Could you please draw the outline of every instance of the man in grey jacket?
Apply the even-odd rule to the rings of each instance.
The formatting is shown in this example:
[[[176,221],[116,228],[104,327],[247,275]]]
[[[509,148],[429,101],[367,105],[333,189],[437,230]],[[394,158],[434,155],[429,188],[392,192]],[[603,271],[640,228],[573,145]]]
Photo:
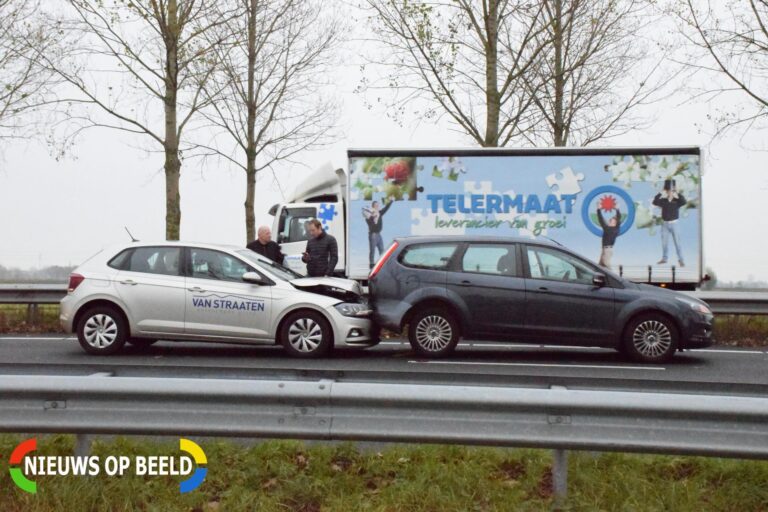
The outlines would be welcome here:
[[[332,276],[338,260],[338,248],[336,239],[324,231],[321,222],[315,219],[308,222],[308,230],[310,237],[307,243],[306,249],[302,256],[302,261],[307,265],[307,275],[313,277]]]

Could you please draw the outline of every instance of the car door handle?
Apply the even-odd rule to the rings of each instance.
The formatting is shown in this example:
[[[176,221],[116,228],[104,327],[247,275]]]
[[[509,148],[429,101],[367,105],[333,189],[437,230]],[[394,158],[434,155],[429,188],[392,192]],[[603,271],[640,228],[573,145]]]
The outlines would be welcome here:
[[[538,291],[547,293],[549,292],[549,288],[548,287],[540,286],[542,287],[538,287]]]
[[[134,286],[138,284],[138,283],[133,280],[129,279],[124,280],[120,281],[121,284],[130,285]]]
[[[472,285],[471,281],[465,280],[463,280],[457,284],[460,286],[470,286]]]
[[[190,288],[188,288],[189,291],[194,292],[205,292],[206,290],[201,288],[197,286]]]

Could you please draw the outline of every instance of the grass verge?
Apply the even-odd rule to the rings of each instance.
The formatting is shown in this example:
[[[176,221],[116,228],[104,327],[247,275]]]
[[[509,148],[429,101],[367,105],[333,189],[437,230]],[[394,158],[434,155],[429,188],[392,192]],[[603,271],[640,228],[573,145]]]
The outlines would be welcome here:
[[[208,475],[199,489],[180,496],[177,477],[104,476],[88,477],[37,476],[38,494],[29,495],[14,487],[5,471],[0,502],[3,511],[59,512],[63,510],[104,511],[281,511],[319,512],[332,511],[430,512],[469,511],[545,511],[552,507],[551,459],[549,451],[441,446],[398,446],[378,451],[361,451],[351,444],[331,445],[284,441],[271,441],[245,446],[226,441],[198,441],[208,456]],[[768,509],[768,462],[693,457],[574,453],[570,457],[568,501],[564,510],[584,511],[647,510],[703,511],[762,511]],[[178,442],[158,443],[139,439],[118,438],[94,443],[93,454],[105,458],[110,455],[178,455]],[[39,436],[37,455],[70,455],[73,449],[73,436]],[[23,436],[1,435],[0,453],[9,454]]]

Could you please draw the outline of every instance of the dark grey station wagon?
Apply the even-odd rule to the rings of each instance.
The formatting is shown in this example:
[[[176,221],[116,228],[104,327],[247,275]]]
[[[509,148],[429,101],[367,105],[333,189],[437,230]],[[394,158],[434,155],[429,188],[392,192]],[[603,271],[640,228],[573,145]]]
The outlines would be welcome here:
[[[669,360],[677,350],[705,347],[712,343],[713,315],[707,304],[689,295],[649,285],[633,283],[553,242],[518,238],[453,236],[449,237],[409,237],[395,240],[371,272],[369,284],[375,319],[380,326],[400,332],[407,327],[409,340],[414,350],[424,356],[440,357],[451,353],[461,338],[616,348],[636,361],[656,363]]]

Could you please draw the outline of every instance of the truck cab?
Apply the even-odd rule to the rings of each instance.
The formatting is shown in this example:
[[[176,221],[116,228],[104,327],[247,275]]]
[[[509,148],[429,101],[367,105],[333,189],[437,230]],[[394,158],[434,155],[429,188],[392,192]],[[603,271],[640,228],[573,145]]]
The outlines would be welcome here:
[[[306,267],[300,258],[305,250],[308,237],[305,223],[316,218],[321,222],[325,231],[336,238],[339,251],[339,259],[335,271],[336,275],[343,275],[345,267],[346,213],[345,197],[346,189],[346,172],[342,169],[336,169],[328,162],[314,171],[287,196],[284,203],[273,205],[269,211],[270,215],[274,216],[272,231],[285,256],[284,265],[302,275],[306,275]]]

